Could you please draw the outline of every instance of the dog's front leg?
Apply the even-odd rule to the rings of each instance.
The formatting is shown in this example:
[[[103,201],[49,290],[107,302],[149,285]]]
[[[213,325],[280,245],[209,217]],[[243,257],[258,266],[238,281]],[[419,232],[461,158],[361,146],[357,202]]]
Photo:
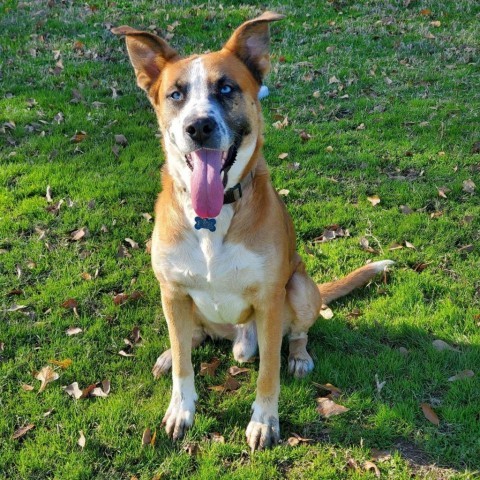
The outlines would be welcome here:
[[[194,384],[194,374],[191,359],[193,320],[192,300],[188,295],[173,287],[161,285],[163,312],[167,320],[172,354],[172,377],[173,381],[171,401],[162,422],[166,429],[167,434],[174,440],[181,439],[186,431],[193,423],[197,396]]]
[[[280,354],[282,338],[282,314],[286,290],[282,289],[260,305],[255,309],[260,359],[259,374],[257,382],[257,389],[256,398],[252,406],[253,413],[246,431],[247,441],[252,450],[261,449],[274,445],[280,440],[280,434],[278,412],[278,401],[280,389]]]

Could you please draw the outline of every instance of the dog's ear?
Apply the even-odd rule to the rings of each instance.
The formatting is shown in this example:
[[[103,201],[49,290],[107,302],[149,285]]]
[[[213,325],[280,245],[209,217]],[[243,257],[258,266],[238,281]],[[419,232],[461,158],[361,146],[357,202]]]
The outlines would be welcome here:
[[[269,47],[269,23],[283,19],[284,15],[266,11],[260,16],[244,23],[236,29],[224,47],[236,55],[243,61],[253,74],[256,80],[261,84],[264,77],[270,68]]]
[[[179,57],[176,51],[164,40],[152,33],[136,30],[128,26],[121,26],[116,28],[112,28],[111,32],[117,35],[125,35],[128,54],[136,75],[138,86],[148,93],[151,86],[155,82],[164,66],[169,62],[173,61]]]

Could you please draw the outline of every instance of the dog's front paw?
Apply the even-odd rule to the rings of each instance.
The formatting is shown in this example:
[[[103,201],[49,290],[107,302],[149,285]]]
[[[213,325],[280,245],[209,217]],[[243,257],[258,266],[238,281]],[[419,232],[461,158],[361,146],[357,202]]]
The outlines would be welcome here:
[[[288,362],[288,369],[290,374],[292,374],[296,378],[302,378],[312,371],[314,367],[314,363],[310,355],[306,351],[302,354],[290,355]]]
[[[259,450],[270,447],[278,443],[280,439],[280,429],[278,416],[276,412],[268,412],[268,409],[263,409],[254,403],[253,408],[253,412],[251,420],[247,427],[246,433],[247,441],[252,451]]]
[[[168,349],[159,356],[153,368],[152,369],[152,373],[156,379],[170,370],[172,366],[172,356],[171,351],[172,350]]]
[[[167,435],[175,441],[181,439],[189,428],[193,425],[195,410],[195,398],[187,399],[177,395],[173,394],[167,411],[162,421],[162,426],[164,424]]]

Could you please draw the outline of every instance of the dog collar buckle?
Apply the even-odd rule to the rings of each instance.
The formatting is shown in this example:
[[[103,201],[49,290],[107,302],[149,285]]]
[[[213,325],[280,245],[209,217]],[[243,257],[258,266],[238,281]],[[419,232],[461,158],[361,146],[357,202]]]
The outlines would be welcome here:
[[[216,220],[213,218],[202,218],[197,216],[196,218],[195,216],[195,222],[194,228],[197,230],[203,229],[207,229],[213,233],[216,229]]]

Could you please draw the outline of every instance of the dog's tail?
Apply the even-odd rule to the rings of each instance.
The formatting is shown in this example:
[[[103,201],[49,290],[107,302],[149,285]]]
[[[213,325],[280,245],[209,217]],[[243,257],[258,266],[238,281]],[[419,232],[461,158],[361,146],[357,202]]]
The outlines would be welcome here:
[[[388,266],[389,266],[395,263],[391,260],[383,260],[381,261],[373,262],[355,270],[342,279],[322,284],[318,286],[322,299],[322,304],[327,304],[338,298],[346,295],[355,289],[364,285],[377,274],[385,271]]]

